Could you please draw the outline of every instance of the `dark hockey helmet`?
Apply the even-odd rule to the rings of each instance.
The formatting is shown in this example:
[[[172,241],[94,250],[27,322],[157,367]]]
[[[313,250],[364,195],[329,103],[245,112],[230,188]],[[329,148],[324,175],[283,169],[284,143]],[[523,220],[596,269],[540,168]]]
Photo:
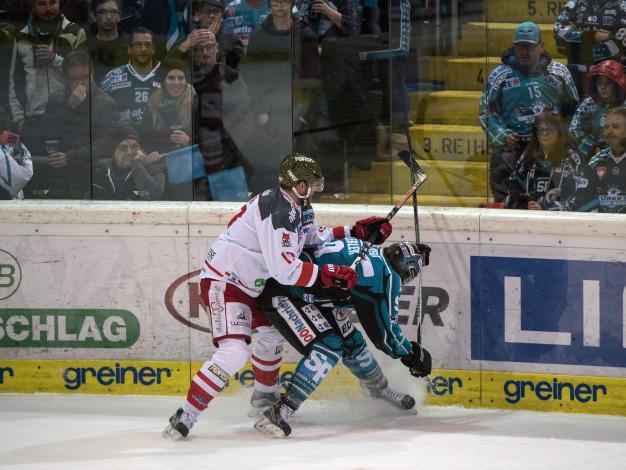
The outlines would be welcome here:
[[[421,257],[418,248],[415,244],[408,242],[399,242],[384,248],[383,251],[384,256],[389,260],[393,268],[400,276],[403,284],[406,284],[416,277],[419,272],[422,258]]]
[[[309,188],[309,194],[311,190],[318,192],[323,191],[324,185],[324,177],[323,177],[320,164],[314,159],[299,153],[289,153],[283,160],[279,167],[279,182],[285,187],[291,189],[295,187],[298,183],[302,181],[306,182]]]

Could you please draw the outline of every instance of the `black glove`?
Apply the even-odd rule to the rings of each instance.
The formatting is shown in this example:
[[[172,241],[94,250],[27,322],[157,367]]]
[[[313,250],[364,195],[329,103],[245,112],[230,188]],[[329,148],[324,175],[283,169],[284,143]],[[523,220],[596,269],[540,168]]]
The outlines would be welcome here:
[[[428,266],[429,264],[429,256],[431,251],[431,247],[430,246],[426,244],[418,243],[417,246],[418,249],[418,253],[422,259],[422,266]]]
[[[431,355],[426,349],[421,347],[417,342],[411,342],[413,349],[410,354],[400,358],[402,363],[409,368],[410,373],[415,377],[424,377],[430,375],[432,364]]]

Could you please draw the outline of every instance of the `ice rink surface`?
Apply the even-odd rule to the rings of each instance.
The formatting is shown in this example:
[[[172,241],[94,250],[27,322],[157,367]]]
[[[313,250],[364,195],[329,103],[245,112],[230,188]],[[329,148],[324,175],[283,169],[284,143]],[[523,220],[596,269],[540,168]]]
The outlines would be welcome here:
[[[626,418],[619,417],[419,406],[419,414],[407,415],[378,400],[309,400],[292,419],[293,434],[285,439],[272,439],[254,431],[252,418],[247,417],[249,392],[233,397],[219,397],[207,410],[186,441],[170,443],[160,436],[168,418],[180,404],[181,398],[161,397],[129,397],[90,395],[0,395],[0,468],[60,470],[219,469],[442,469],[536,469],[540,470],[563,469],[626,469]]]

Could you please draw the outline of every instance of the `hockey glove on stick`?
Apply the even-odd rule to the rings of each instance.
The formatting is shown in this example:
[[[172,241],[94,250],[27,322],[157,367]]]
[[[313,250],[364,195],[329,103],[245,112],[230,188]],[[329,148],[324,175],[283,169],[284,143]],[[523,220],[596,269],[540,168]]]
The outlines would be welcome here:
[[[411,375],[415,377],[425,377],[431,374],[432,361],[430,353],[416,342],[411,342],[413,349],[410,354],[400,358],[402,363],[409,368]]]
[[[392,234],[392,227],[388,219],[384,217],[373,216],[364,219],[358,220],[351,229],[351,232],[355,237],[366,241],[376,234],[374,239],[372,241],[373,244],[381,244]]]
[[[428,266],[429,264],[429,256],[431,251],[431,247],[429,245],[421,243],[417,243],[418,253],[422,259],[422,266]]]
[[[331,264],[327,264],[322,266],[319,272],[319,282],[323,288],[336,287],[341,289],[350,290],[355,286],[358,279],[358,275],[355,270],[347,266]]]

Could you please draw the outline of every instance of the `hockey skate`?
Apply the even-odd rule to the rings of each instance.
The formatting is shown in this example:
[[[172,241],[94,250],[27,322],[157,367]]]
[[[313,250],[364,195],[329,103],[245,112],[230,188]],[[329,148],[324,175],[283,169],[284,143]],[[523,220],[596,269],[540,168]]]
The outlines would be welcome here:
[[[382,399],[396,407],[403,410],[409,410],[415,407],[415,400],[412,396],[393,389],[388,386],[382,389],[368,388],[367,390],[372,398]]]
[[[295,410],[287,403],[285,399],[282,399],[263,411],[262,416],[254,425],[255,429],[274,438],[283,438],[288,436],[291,432],[291,428],[287,421]]]
[[[254,390],[251,397],[250,401],[251,407],[248,412],[248,416],[255,418],[260,417],[262,413],[266,408],[270,407],[280,400],[280,395],[276,392],[262,392],[258,390]]]
[[[180,408],[170,417],[168,426],[163,430],[162,435],[164,438],[172,440],[181,440],[187,437],[190,430],[197,421],[197,419],[194,415],[187,413],[181,408]]]

